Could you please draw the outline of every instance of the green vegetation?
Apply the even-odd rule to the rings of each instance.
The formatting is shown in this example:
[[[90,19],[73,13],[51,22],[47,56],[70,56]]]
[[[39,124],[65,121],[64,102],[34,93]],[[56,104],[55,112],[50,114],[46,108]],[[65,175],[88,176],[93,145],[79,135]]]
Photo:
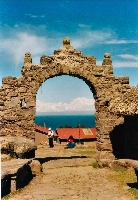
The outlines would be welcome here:
[[[92,150],[86,150],[78,152],[79,153],[82,155],[91,156],[93,157],[93,155],[96,155],[96,151]]]
[[[130,192],[134,195],[135,199],[138,199],[138,190],[136,188],[132,188],[131,187]]]
[[[58,128],[93,128],[91,127],[86,127],[83,125],[78,125],[74,127],[71,126],[67,124],[65,126],[61,126]]]
[[[100,168],[99,164],[97,163],[99,162],[95,162],[93,163],[92,163],[88,166],[92,166],[94,168]]]
[[[79,145],[81,146],[76,146],[77,149],[83,150],[84,149],[89,151],[92,150],[96,151],[96,149],[95,145],[91,146]]]
[[[73,128],[71,126],[67,125],[63,126],[58,127],[60,128]]]
[[[119,187],[124,188],[122,187],[128,186],[131,188],[127,191],[133,195],[135,199],[138,199],[138,187],[137,178],[135,174],[135,172],[133,168],[127,169],[120,169],[116,168],[118,169],[113,169],[114,173],[110,175],[109,176],[109,180],[116,180],[116,181],[119,185]],[[81,145],[76,147],[79,153],[82,155],[91,156],[89,157],[95,158],[96,156],[96,149],[95,145],[86,147],[85,145]],[[89,165],[90,166],[92,166],[94,168],[100,168],[98,162],[94,162]]]
[[[110,179],[112,179],[116,180],[120,187],[123,188],[125,186],[130,186],[130,189],[128,189],[129,192],[134,195],[135,199],[138,199],[138,192],[137,187],[138,189],[138,183],[136,183],[137,181],[135,173],[133,168],[129,168],[131,169],[114,169],[115,173],[116,172],[114,175],[110,175]],[[132,184],[132,188],[131,186]]]
[[[95,158],[96,154],[96,150],[95,146],[90,147],[92,146],[87,147],[84,145],[78,145],[80,146],[76,146],[77,152],[79,154],[83,155],[84,156],[85,155],[86,156]]]
[[[137,188],[132,188],[128,190],[133,194],[133,196],[136,198],[134,199],[138,199],[138,188],[137,190],[138,186]]]
[[[83,125],[78,125],[73,128],[87,128]]]
[[[77,145],[76,145],[75,149],[77,150],[75,151],[78,155],[85,156],[91,158],[95,160],[97,152],[95,144],[95,142],[89,146],[87,145],[79,145],[81,144]],[[90,164],[91,166],[93,165],[91,164]]]
[[[23,159],[25,158],[24,153],[20,153],[19,155],[18,153],[18,158]]]
[[[1,199],[3,200],[7,200],[11,195],[9,194],[5,196]]]

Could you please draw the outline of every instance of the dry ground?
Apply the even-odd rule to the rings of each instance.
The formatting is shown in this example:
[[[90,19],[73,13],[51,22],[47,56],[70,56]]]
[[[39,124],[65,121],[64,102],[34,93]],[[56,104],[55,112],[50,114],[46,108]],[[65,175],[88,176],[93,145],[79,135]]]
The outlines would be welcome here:
[[[95,160],[95,142],[91,146],[85,145],[80,146],[80,145],[73,149],[64,149],[64,145],[55,145],[54,148],[50,148],[46,145],[38,145],[38,149],[36,152],[36,159],[40,161],[42,165],[42,172],[35,177],[33,179],[27,186],[16,192],[6,197],[6,199],[11,200],[72,200],[76,199],[81,200],[133,200],[135,199],[128,190],[129,188],[127,182],[122,188],[111,176],[116,174],[117,172],[113,170],[105,168],[94,168]]]

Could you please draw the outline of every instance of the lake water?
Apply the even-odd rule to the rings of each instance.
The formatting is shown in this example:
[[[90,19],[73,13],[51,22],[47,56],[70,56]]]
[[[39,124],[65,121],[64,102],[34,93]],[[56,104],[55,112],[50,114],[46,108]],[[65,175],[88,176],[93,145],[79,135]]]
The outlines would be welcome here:
[[[95,115],[48,115],[46,116],[36,116],[35,119],[35,124],[37,124],[41,126],[44,126],[44,122],[45,123],[47,128],[50,127],[54,130],[55,130],[61,126],[63,127],[67,125],[73,127],[77,127],[80,123],[80,126],[89,127],[95,127]]]

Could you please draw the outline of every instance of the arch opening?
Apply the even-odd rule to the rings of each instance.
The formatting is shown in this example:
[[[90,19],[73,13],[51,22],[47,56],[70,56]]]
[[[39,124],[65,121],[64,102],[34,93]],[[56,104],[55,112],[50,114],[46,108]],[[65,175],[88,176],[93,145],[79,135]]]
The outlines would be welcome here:
[[[36,106],[35,123],[38,123],[40,119],[40,115],[46,116],[59,115],[76,115],[80,116],[84,115],[85,116],[90,115],[94,116],[95,113],[94,99],[93,96],[94,87],[85,79],[81,77],[72,75],[65,74],[53,76],[43,82],[39,88],[37,92],[36,99]],[[79,122],[81,126],[86,126],[87,128],[86,121],[84,125],[84,122],[83,124],[84,118],[80,119],[78,116],[78,121],[76,118],[76,125],[74,121],[72,127],[77,127]],[[92,125],[90,125],[90,119],[88,119],[88,126],[91,127],[95,126],[95,124],[92,118]],[[50,124],[46,122],[45,123],[47,127]],[[45,124],[41,122],[42,127]],[[70,122],[69,124],[68,122],[69,126],[71,126]],[[63,123],[60,125],[63,126]],[[94,121],[95,121],[95,117],[94,117]],[[49,121],[48,117],[47,120]]]

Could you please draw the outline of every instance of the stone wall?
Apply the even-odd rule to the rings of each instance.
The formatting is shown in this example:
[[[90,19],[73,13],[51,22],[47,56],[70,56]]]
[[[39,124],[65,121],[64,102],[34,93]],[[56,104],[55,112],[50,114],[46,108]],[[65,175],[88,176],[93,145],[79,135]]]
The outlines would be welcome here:
[[[14,192],[19,189],[24,187],[25,186],[30,182],[33,177],[33,169],[32,165],[33,161],[30,159],[12,159],[14,160],[6,161],[2,162],[1,167],[1,197],[5,197],[3,196],[10,194],[8,193]]]
[[[24,77],[20,78],[12,77],[4,77],[2,80],[2,85],[1,92],[2,100],[0,105],[1,115],[2,121],[1,119],[2,126],[1,131],[1,135],[24,136],[29,138],[32,139],[34,138],[34,128],[33,123],[34,125],[35,109],[35,102],[36,94],[33,93],[33,90],[28,82]]]
[[[22,78],[10,77],[4,77],[2,81],[2,86],[0,90],[0,112],[2,120],[1,121],[1,135],[14,135],[23,136],[34,140],[35,133],[34,130],[34,119],[36,111],[36,94],[40,87],[47,79],[64,74],[77,77],[83,80],[89,87],[93,94],[95,101],[96,117],[97,143],[98,156],[97,159],[104,162],[105,159],[110,161],[115,158],[116,154],[113,149],[112,142],[113,140],[110,134],[116,127],[124,123],[125,116],[135,116],[137,119],[138,111],[138,85],[134,87],[130,87],[129,82],[129,77],[114,77],[111,57],[109,53],[105,53],[103,61],[101,66],[96,65],[96,58],[93,56],[84,56],[81,51],[73,48],[70,44],[70,38],[63,38],[63,45],[60,50],[55,50],[53,56],[42,56],[40,59],[40,64],[32,64],[31,54],[29,52],[25,53],[24,64],[22,68]],[[121,134],[120,130],[118,134]]]

